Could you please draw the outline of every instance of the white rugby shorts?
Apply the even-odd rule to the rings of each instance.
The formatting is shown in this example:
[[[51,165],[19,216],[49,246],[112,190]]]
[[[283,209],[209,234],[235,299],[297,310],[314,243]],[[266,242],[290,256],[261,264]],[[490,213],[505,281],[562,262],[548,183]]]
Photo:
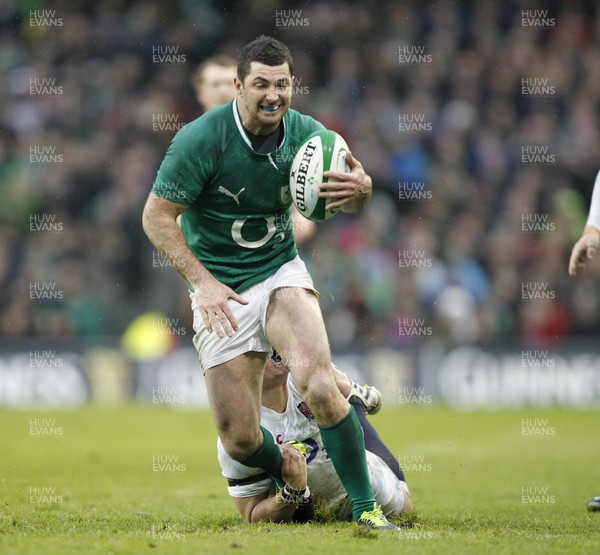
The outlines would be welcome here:
[[[201,314],[197,308],[193,293],[190,292],[193,314],[193,326],[195,333],[193,340],[194,345],[198,352],[200,364],[204,374],[208,369],[233,359],[242,354],[253,351],[260,352],[270,352],[271,348],[265,334],[266,322],[266,314],[270,297],[273,291],[282,287],[298,287],[312,291],[318,296],[317,292],[314,287],[312,279],[300,257],[296,257],[281,266],[276,273],[239,294],[248,301],[248,305],[243,305],[231,299],[227,301],[238,324],[238,331],[233,333],[232,338],[225,335],[220,339],[215,332],[209,333],[206,329]]]

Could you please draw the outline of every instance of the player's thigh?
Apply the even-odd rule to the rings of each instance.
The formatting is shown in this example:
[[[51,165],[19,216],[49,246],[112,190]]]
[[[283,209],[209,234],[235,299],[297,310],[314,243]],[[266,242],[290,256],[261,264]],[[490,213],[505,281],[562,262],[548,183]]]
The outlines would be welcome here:
[[[208,369],[205,374],[207,389],[211,408],[218,432],[225,446],[232,443],[237,444],[241,447],[247,444],[259,443],[260,404],[263,370],[266,357],[266,353],[256,352],[248,352],[224,363]]]
[[[271,295],[266,318],[266,335],[273,348],[281,354],[284,364],[289,368],[295,384],[312,411],[320,425],[331,425],[339,421],[348,414],[350,407],[337,388],[332,368],[329,347],[325,327],[317,298],[313,292],[300,288],[277,289]]]
[[[302,395],[320,420],[335,419],[349,409],[336,397],[342,397],[337,388],[331,365],[331,357],[324,322],[316,296],[310,291],[299,288],[288,288],[274,291],[271,295],[266,322],[266,336],[273,347],[281,356],[284,364],[289,368],[295,383]],[[281,290],[287,294],[278,294]]]
[[[292,370],[296,367],[302,368],[318,366],[330,367],[330,353],[326,331],[321,311],[315,293],[299,287],[286,287],[275,290],[271,294],[266,315],[266,335],[273,348],[279,352],[285,364]]]

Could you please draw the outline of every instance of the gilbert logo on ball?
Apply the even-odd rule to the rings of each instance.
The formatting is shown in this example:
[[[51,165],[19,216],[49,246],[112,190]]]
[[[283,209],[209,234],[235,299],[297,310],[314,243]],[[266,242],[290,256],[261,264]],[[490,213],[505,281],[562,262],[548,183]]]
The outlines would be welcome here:
[[[348,146],[342,137],[336,132],[329,130],[314,132],[299,148],[294,158],[290,173],[290,189],[294,205],[303,216],[311,220],[318,221],[328,220],[340,210],[340,207],[329,211],[326,206],[330,199],[319,198],[320,188],[321,183],[325,183],[329,180],[322,173],[329,170],[334,171],[349,172],[350,168],[346,160]]]

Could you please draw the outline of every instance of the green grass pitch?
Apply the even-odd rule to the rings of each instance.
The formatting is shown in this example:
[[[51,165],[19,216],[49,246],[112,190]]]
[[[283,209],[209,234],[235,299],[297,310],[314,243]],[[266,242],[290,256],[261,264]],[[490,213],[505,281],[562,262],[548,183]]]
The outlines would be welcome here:
[[[405,465],[417,512],[412,527],[385,534],[366,533],[351,523],[326,522],[303,525],[243,525],[229,499],[216,461],[215,430],[209,413],[177,411],[164,406],[129,406],[117,408],[88,407],[74,411],[30,412],[0,411],[0,554],[258,554],[301,553],[394,554],[398,553],[473,554],[599,553],[600,513],[586,512],[586,500],[600,493],[600,413],[554,409],[464,413],[433,405],[386,408],[372,419],[385,441]]]

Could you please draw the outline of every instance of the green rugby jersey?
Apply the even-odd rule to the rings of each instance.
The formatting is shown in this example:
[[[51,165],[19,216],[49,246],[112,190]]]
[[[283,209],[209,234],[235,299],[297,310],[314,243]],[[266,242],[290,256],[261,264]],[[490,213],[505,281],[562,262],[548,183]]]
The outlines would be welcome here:
[[[183,127],[172,140],[158,172],[152,191],[161,197],[190,207],[182,214],[182,231],[191,250],[215,278],[239,293],[272,275],[284,264],[297,255],[291,224],[291,195],[289,189],[289,173],[294,155],[301,144],[313,132],[324,129],[323,125],[312,118],[289,108],[283,119],[284,135],[279,147],[268,155],[255,152],[242,126],[235,100],[228,104],[214,109]]]

